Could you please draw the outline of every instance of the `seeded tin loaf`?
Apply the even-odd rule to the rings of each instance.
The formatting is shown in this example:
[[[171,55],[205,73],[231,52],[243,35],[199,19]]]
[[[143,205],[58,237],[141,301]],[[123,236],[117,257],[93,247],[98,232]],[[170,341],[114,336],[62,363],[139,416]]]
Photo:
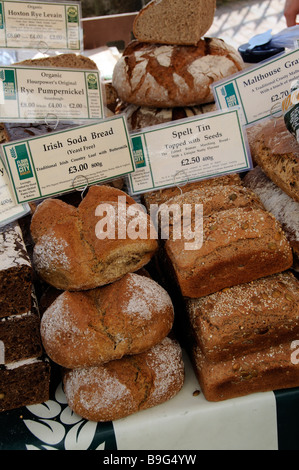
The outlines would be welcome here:
[[[247,283],[231,287],[207,296],[196,299],[187,299],[186,306],[192,336],[207,359],[213,361],[223,361],[235,356],[251,353],[288,341],[291,343],[299,334],[299,282],[290,271],[286,271]]]
[[[295,387],[299,387],[299,363],[296,357],[296,351],[289,341],[284,343],[267,348],[257,352],[239,356],[226,360],[217,362],[213,362],[206,359],[199,347],[195,344],[191,355],[194,368],[197,377],[202,391],[207,401],[216,402],[260,392],[264,392]]]
[[[289,269],[293,263],[293,257],[291,248],[281,227],[273,215],[263,209],[248,207],[240,207],[212,213],[203,219],[203,242],[201,248],[193,250],[185,249],[186,240],[183,238],[166,240],[164,247],[167,264],[173,272],[174,276],[183,296],[195,298],[207,295],[227,287],[244,283]]]

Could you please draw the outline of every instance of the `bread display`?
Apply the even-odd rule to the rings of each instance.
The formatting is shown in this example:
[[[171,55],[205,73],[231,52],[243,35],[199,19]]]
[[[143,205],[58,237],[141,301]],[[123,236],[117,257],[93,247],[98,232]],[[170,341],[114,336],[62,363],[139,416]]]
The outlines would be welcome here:
[[[238,52],[231,46],[220,39],[214,38],[203,38],[194,46],[178,46],[158,44],[150,44],[133,40],[125,49],[121,57],[117,62],[113,70],[112,83],[119,97],[123,102],[130,103],[140,106],[145,106],[161,108],[193,106],[214,102],[214,98],[211,85],[215,82],[242,70],[243,62]]]
[[[216,6],[216,0],[152,0],[139,11],[133,23],[133,35],[140,41],[155,43],[191,45],[196,45],[203,35],[204,36],[213,23]]]
[[[181,348],[176,341],[167,337],[148,351],[140,354],[126,357],[100,366],[66,371],[63,380],[65,393],[69,406],[76,414],[92,421],[109,421],[123,418],[129,415],[158,405],[174,397],[182,388],[184,381],[184,367]]]
[[[299,144],[289,131],[286,128],[283,117],[277,117],[279,118],[266,120],[262,126],[259,126],[259,132],[256,133],[254,143],[251,144],[251,153],[254,161],[274,183],[290,197],[299,203]]]
[[[42,316],[41,325],[41,336],[46,353],[56,363],[66,368],[90,367],[121,358],[125,355],[138,354],[150,348],[164,339],[169,333],[173,326],[174,314],[172,302],[167,292],[153,280],[142,275],[132,273],[113,283],[106,286],[83,292],[62,292]]]
[[[294,260],[298,266],[299,256],[299,203],[289,196],[271,180],[267,176],[259,166],[256,166],[255,168],[246,174],[243,180],[243,184],[253,190],[259,197],[266,209],[273,214],[280,223],[293,250]]]
[[[199,346],[206,359],[213,362],[226,361],[233,357],[256,352],[289,341],[289,345],[299,334],[299,282],[290,271],[277,274],[222,290],[210,295],[195,299],[186,300],[189,321],[194,340]]]
[[[20,227],[17,222],[13,222],[0,228],[0,301],[1,317],[14,315],[28,312],[31,310],[33,269],[26,248]]]
[[[174,273],[175,278],[183,296],[190,297],[200,297],[215,292],[224,288],[243,283],[289,269],[293,263],[292,250],[280,225],[272,215],[264,210],[247,207],[240,207],[212,213],[203,219],[203,241],[201,249],[191,250],[185,249],[186,240],[182,237],[178,239],[170,239],[165,241],[165,252],[167,260]]]
[[[33,215],[31,225],[31,233],[35,244],[33,254],[34,267],[41,278],[48,283],[61,290],[85,290],[104,285],[119,279],[127,273],[136,271],[148,263],[156,250],[157,242],[151,231],[153,227],[149,216],[136,208],[135,200],[120,190],[106,186],[92,186],[85,197],[77,208],[55,199],[47,199],[39,205]],[[102,228],[100,224],[102,219],[95,214],[98,209],[112,211],[111,225],[115,232],[109,232],[110,227]],[[143,229],[141,235],[129,236],[128,229],[130,222],[134,227],[136,216]],[[103,225],[110,225],[106,214],[98,214],[103,215],[104,221]],[[121,220],[125,228],[124,233],[119,232]],[[123,198],[124,204],[118,205],[119,197]],[[118,211],[121,206],[124,214]]]
[[[286,342],[254,353],[235,357],[224,361],[214,362],[207,360],[201,351],[199,347],[195,345],[193,353],[194,369],[205,397],[208,401],[217,402],[256,393],[298,387],[299,381],[299,366],[297,361],[292,361],[292,351],[290,342]]]

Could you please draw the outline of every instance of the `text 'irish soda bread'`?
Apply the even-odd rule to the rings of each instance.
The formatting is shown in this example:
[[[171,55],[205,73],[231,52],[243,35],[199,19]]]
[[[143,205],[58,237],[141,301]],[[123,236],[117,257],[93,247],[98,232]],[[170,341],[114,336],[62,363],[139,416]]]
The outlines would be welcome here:
[[[34,267],[42,279],[58,289],[65,290],[86,290],[107,284],[121,278],[125,274],[136,271],[149,262],[157,248],[157,242],[155,238],[150,217],[141,209],[132,198],[122,191],[108,186],[92,186],[83,200],[77,208],[56,199],[47,199],[38,206],[33,215],[31,225],[31,234],[35,244],[33,254]]]
[[[119,359],[126,355],[138,354],[152,347],[168,335],[172,327],[174,316],[172,302],[166,291],[151,278],[131,272],[119,280],[105,286],[82,292],[63,292],[43,314],[41,322],[41,335],[44,347],[49,357],[58,364],[66,368],[88,367],[101,364],[112,360]]]
[[[166,337],[158,344],[146,352],[116,360],[100,366],[66,371],[63,380],[65,394],[70,408],[77,414],[86,419],[97,422],[111,421],[125,417],[139,411],[153,407],[171,399],[181,390],[184,382],[184,367],[181,348],[177,342]]]
[[[179,46],[155,44],[149,44],[135,40],[128,44],[121,57],[117,62],[113,71],[112,83],[122,101],[140,106],[147,106],[161,108],[193,106],[213,102],[214,98],[211,85],[215,82],[239,71],[243,68],[243,62],[238,52],[231,46],[220,39],[214,38],[203,38],[194,46]]]
[[[153,0],[140,10],[133,23],[133,35],[140,41],[153,43],[172,44],[193,45],[197,44],[201,37],[205,35],[213,23],[216,6],[216,0]]]
[[[227,288],[210,295],[196,299],[188,299],[186,304],[190,326],[194,340],[199,346],[206,358],[212,361],[222,361],[235,356],[255,352],[287,341],[291,342],[299,335],[299,282],[291,272],[287,271],[247,283]]]

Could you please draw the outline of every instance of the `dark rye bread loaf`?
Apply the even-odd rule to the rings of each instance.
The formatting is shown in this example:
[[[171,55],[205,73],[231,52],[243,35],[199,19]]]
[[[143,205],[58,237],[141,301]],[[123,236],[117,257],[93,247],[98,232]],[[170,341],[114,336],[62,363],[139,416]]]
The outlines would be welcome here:
[[[178,342],[166,337],[158,344],[146,352],[116,360],[100,366],[66,371],[63,380],[65,394],[70,408],[77,414],[86,419],[97,422],[113,421],[163,403],[173,398],[182,388],[184,381],[184,365],[182,359],[182,352]]]
[[[59,295],[44,313],[41,320],[41,335],[44,348],[49,357],[58,364],[66,368],[88,367],[97,365],[121,358],[125,355],[138,354],[152,347],[168,335],[172,327],[174,318],[173,306],[170,298],[166,291],[152,279],[135,273],[131,273],[109,285],[83,292],[65,292]]]
[[[203,38],[194,46],[179,46],[144,43],[134,40],[126,47],[121,57],[117,62],[113,71],[112,83],[119,97],[123,102],[130,103],[140,106],[147,106],[160,108],[193,106],[213,102],[214,98],[211,85],[217,81],[240,71],[243,67],[243,62],[238,52],[232,47],[219,38]]]
[[[299,203],[299,144],[286,127],[282,116],[278,118],[266,120],[263,124],[258,126],[258,131],[256,131],[250,145],[252,157],[254,161],[276,185],[282,189],[287,195]]]
[[[203,242],[201,248],[191,250],[186,248],[186,241],[184,237],[166,240],[164,247],[166,261],[174,276],[183,296],[194,298],[207,295],[227,287],[244,283],[289,269],[293,263],[293,257],[291,248],[279,223],[274,216],[263,209],[251,207],[239,207],[212,213],[203,219]]]
[[[196,299],[189,299],[185,302],[190,324],[191,334],[205,356],[209,361],[220,361],[227,360],[232,357],[252,353],[287,341],[291,342],[299,335],[299,282],[291,272],[287,271],[244,284],[224,289],[213,294]]]
[[[192,354],[192,360],[195,372],[201,388],[206,400],[216,402],[229,399],[256,393],[291,388],[299,386],[299,371],[298,352],[293,348],[291,342],[287,342],[267,348],[257,352],[237,356],[227,360],[217,362],[213,362],[206,359],[199,347],[195,343]]]
[[[137,209],[135,200],[120,190],[106,186],[92,186],[85,197],[77,208],[56,199],[48,199],[38,205],[33,215],[31,223],[31,234],[34,242],[33,259],[35,269],[42,279],[59,290],[85,290],[104,285],[119,279],[127,273],[137,271],[149,262],[157,248],[157,242],[153,235],[150,217],[141,210],[138,214],[138,220],[143,227],[142,234],[137,233],[135,239],[129,232],[130,222],[134,227]],[[111,221],[104,210],[107,205],[113,210]],[[122,216],[125,230],[119,231],[118,222]],[[96,216],[96,209],[101,207],[104,203],[103,214]],[[122,211],[126,214],[119,213],[119,196],[123,202]],[[134,204],[132,215],[127,210]],[[116,231],[110,233],[110,225]]]
[[[84,56],[80,54],[70,53],[64,53],[62,54],[58,54],[54,56],[48,56],[32,59],[27,59],[16,63],[16,65],[42,67],[72,68],[84,69],[88,70],[89,68],[93,70],[98,68],[96,64],[93,60],[88,57]]]
[[[140,10],[135,19],[133,25],[133,35],[140,41],[154,43],[171,44],[196,45],[203,35],[204,36],[211,26],[213,22],[216,6],[216,0],[152,0]]]

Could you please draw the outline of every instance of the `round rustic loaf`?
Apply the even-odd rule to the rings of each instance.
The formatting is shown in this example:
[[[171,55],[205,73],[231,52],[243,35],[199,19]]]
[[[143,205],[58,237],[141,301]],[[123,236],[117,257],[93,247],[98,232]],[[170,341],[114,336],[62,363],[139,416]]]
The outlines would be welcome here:
[[[138,210],[135,200],[122,191],[108,186],[92,186],[83,200],[77,208],[57,199],[47,199],[37,206],[32,218],[31,227],[31,234],[35,244],[33,252],[33,261],[36,271],[43,280],[58,289],[74,291],[90,289],[107,284],[121,278],[125,274],[136,271],[148,263],[157,248],[157,241],[154,236],[154,228],[149,217],[142,209]],[[103,217],[97,215],[97,207],[113,211],[111,221],[108,214],[103,209]],[[134,229],[137,220],[142,228],[138,234],[138,227],[135,234]],[[115,230],[114,234],[108,229],[110,225]],[[124,201],[121,206],[118,201]],[[119,230],[120,225],[125,229]]]
[[[58,296],[42,316],[40,329],[43,345],[48,356],[56,363],[66,368],[88,367],[97,365],[121,358],[125,355],[137,354],[150,348],[168,335],[172,327],[174,318],[173,306],[170,298],[166,291],[151,278],[131,272],[121,279],[109,285],[82,292],[64,292]]]
[[[174,107],[195,106],[200,104],[213,102],[214,98],[211,85],[215,82],[239,71],[243,68],[243,62],[241,56],[234,48],[218,38],[203,38],[194,46],[184,46],[149,44],[134,40],[126,47],[121,58],[117,61],[113,72],[112,83],[122,101],[136,105],[163,108]]]
[[[184,381],[184,367],[181,348],[176,341],[166,337],[158,344],[146,352],[116,360],[100,366],[66,371],[63,378],[64,390],[69,407],[77,414],[88,420],[97,422],[112,421],[125,417],[139,411],[153,407],[173,398],[182,388]]]

